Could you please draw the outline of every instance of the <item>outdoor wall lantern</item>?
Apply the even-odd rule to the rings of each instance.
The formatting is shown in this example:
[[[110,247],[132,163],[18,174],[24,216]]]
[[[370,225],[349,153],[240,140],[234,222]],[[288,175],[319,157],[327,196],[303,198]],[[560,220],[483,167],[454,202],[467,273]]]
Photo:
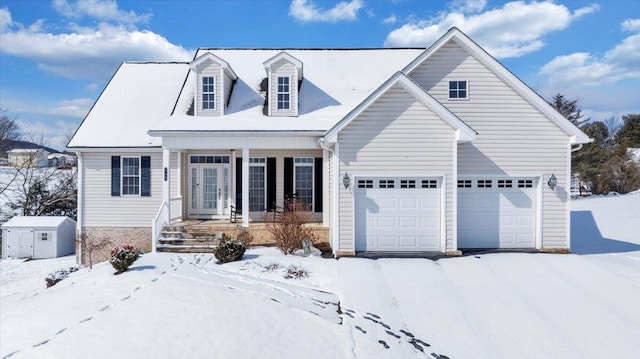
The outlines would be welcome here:
[[[347,189],[348,189],[350,185],[351,180],[350,179],[349,175],[345,172],[344,177],[342,179],[343,184],[346,190]]]
[[[554,191],[557,185],[557,180],[556,176],[552,173],[551,177],[549,178],[547,183],[549,187]]]

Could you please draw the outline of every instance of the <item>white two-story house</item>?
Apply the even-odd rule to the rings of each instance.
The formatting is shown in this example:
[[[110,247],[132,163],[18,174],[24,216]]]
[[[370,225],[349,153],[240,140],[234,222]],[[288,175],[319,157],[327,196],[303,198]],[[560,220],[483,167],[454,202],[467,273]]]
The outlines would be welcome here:
[[[79,156],[78,231],[90,237],[105,237],[154,249],[156,227],[193,218],[228,220],[232,207],[242,212],[240,225],[249,228],[261,220],[264,211],[284,204],[285,199],[294,196],[313,210],[313,220],[328,228],[330,244],[335,256],[353,255],[359,252],[438,252],[456,254],[466,248],[521,248],[564,250],[569,248],[569,200],[571,152],[590,139],[554,110],[548,103],[457,28],[453,28],[427,49],[200,49],[190,63],[122,63],[67,146]]]

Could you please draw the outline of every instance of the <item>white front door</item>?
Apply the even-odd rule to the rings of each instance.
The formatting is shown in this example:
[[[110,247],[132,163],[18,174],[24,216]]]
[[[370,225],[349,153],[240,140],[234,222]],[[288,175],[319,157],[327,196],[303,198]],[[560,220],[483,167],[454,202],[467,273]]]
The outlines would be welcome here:
[[[190,195],[189,204],[189,215],[194,217],[207,218],[221,217],[229,214],[230,204],[230,179],[231,170],[228,156],[191,156],[190,164],[189,183],[189,191]]]

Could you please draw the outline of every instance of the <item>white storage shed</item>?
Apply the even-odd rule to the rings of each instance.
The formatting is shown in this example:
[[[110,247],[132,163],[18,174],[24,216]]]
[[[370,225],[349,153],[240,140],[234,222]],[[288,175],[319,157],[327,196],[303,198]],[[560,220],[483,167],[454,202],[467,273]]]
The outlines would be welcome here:
[[[76,223],[73,219],[63,216],[15,216],[6,223],[2,225],[2,257],[6,258],[10,257],[15,258],[32,258],[36,259],[47,258],[54,258],[74,253],[75,249],[75,233]]]

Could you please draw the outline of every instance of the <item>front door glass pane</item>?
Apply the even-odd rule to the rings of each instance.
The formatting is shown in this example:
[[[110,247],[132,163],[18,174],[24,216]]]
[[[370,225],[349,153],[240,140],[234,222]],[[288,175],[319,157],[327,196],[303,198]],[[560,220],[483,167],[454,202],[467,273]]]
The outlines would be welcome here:
[[[203,186],[202,190],[203,204],[203,209],[215,209],[217,206],[217,169],[213,168],[203,168]]]
[[[191,171],[191,208],[195,210],[197,209],[197,201],[198,191],[197,180],[198,182],[197,175],[197,168],[192,168]]]

